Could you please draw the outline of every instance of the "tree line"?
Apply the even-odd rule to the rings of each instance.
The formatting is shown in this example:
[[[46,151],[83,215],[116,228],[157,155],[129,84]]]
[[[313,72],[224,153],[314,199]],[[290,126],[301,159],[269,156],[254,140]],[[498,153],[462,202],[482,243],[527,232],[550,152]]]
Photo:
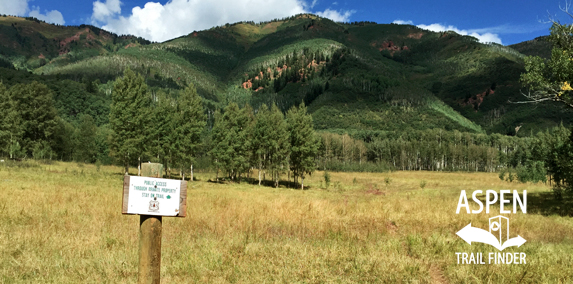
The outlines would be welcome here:
[[[264,104],[256,112],[248,104],[241,108],[234,102],[214,114],[215,120],[210,135],[206,135],[206,119],[202,101],[192,83],[181,92],[177,101],[161,93],[153,96],[149,95],[143,77],[128,69],[124,76],[115,81],[110,112],[110,128],[112,132],[109,152],[124,166],[126,174],[130,165],[136,161],[139,166],[143,160],[154,159],[164,164],[166,169],[177,166],[185,179],[185,169],[189,169],[193,180],[193,164],[205,141],[204,137],[209,137],[207,154],[212,160],[217,172],[217,179],[221,171],[231,180],[239,180],[256,167],[259,171],[259,185],[261,181],[261,174],[270,173],[276,186],[278,186],[280,174],[288,171],[293,173],[296,182],[300,176],[303,189],[305,175],[312,173],[319,140],[315,136],[311,118],[304,105],[292,108],[287,112],[286,119],[277,106],[273,104],[270,109]]]
[[[569,189],[569,181],[573,180],[573,136],[568,128],[561,125],[529,137],[521,137],[493,134],[471,133],[438,129],[377,132],[356,132],[351,135],[323,132],[316,162],[319,168],[325,170],[368,171],[406,170],[499,172],[502,179],[506,180],[526,182],[547,182],[548,177],[560,195]]]
[[[304,178],[315,169],[346,171],[424,170],[439,171],[475,171],[498,172],[505,180],[514,174],[519,181],[545,181],[547,176],[564,191],[569,185],[571,167],[564,158],[572,155],[570,131],[562,126],[554,128],[530,137],[519,137],[496,134],[471,133],[438,129],[418,130],[341,133],[314,133],[312,120],[304,104],[293,107],[284,114],[274,103],[269,108],[264,103],[255,110],[247,104],[242,107],[234,103],[214,112],[207,112],[214,122],[208,126],[202,99],[192,84],[177,93],[149,90],[142,76],[128,69],[123,76],[112,83],[113,87],[108,99],[92,94],[92,100],[99,105],[109,103],[110,107],[76,113],[80,109],[55,107],[63,101],[54,102],[54,97],[63,96],[40,82],[17,83],[8,88],[0,83],[0,156],[16,159],[52,159],[110,163],[115,161],[126,169],[143,161],[161,162],[165,165],[167,177],[175,169],[179,169],[182,178],[188,172],[193,176],[193,168],[199,157],[209,159],[211,168],[217,172],[217,176],[236,181],[258,171],[259,183],[268,176],[277,187],[281,174],[288,173],[303,185]],[[88,82],[87,90],[94,93],[98,86]],[[108,109],[109,115],[105,120],[100,113]],[[82,97],[80,89],[78,95],[69,99],[78,100]],[[69,105],[83,106],[74,102]]]

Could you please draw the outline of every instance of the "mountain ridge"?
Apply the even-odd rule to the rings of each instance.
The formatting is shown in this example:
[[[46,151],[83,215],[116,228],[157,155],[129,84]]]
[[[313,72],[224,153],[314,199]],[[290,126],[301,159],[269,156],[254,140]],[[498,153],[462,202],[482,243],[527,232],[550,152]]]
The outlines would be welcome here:
[[[199,31],[160,43],[152,43],[131,37],[117,37],[115,42],[97,34],[88,26],[84,36],[67,32],[64,46],[73,45],[68,52],[54,56],[42,64],[36,64],[37,59],[28,59],[28,66],[20,59],[10,61],[39,75],[56,75],[78,80],[86,78],[104,83],[117,77],[128,67],[144,74],[151,88],[177,90],[189,83],[195,83],[210,112],[230,102],[249,103],[256,107],[263,103],[277,103],[283,111],[302,101],[308,104],[318,129],[328,130],[336,128],[369,131],[383,131],[404,129],[404,125],[416,128],[442,128],[452,130],[514,134],[515,125],[523,125],[522,133],[536,131],[561,122],[572,123],[567,119],[569,111],[554,105],[515,105],[507,102],[520,100],[519,74],[523,71],[523,55],[518,50],[531,54],[546,52],[547,45],[536,44],[542,40],[534,40],[510,46],[479,43],[475,38],[450,32],[435,33],[409,25],[362,23],[338,23],[310,14],[303,14],[279,20],[259,23],[241,22]],[[11,60],[5,53],[0,52],[0,57]]]

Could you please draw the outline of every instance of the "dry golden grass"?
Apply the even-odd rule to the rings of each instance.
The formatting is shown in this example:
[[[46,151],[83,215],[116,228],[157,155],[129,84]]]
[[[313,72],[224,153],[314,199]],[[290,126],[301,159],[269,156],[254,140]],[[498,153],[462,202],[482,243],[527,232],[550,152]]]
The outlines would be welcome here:
[[[249,183],[223,184],[207,182],[214,174],[196,174],[200,180],[189,184],[187,218],[164,218],[162,258],[162,283],[169,283],[297,283],[350,282],[425,283],[568,283],[573,282],[573,222],[570,217],[550,214],[550,187],[540,184],[519,184],[500,181],[496,174],[476,173],[398,172],[382,174],[360,173],[331,173],[331,187],[324,189],[323,172],[318,172],[304,182],[311,188],[304,191],[286,188],[260,187]],[[70,163],[57,163],[24,168],[0,166],[0,283],[133,283],[137,282],[138,216],[121,215],[122,174],[118,167],[103,167],[98,172],[95,166]],[[469,245],[454,234],[470,222],[476,227],[487,228],[488,218],[499,215],[498,206],[489,214],[455,214],[459,193],[463,189],[470,193],[477,189],[507,189],[528,190],[528,214],[510,214],[510,233],[524,237],[527,241],[521,248],[511,247],[503,252],[527,252],[527,265],[457,265],[455,252],[496,252],[492,246],[476,243]]]

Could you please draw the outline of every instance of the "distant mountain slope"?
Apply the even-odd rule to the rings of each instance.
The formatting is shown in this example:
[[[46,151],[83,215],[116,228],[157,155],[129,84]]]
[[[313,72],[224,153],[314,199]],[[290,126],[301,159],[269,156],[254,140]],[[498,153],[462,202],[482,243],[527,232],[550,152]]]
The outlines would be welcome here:
[[[552,44],[547,41],[547,36],[542,36],[534,39],[516,44],[510,45],[510,47],[525,55],[530,56],[539,56],[543,58],[550,58],[551,54]]]
[[[134,46],[151,43],[149,41],[131,36],[119,36],[96,27],[87,25],[75,26],[60,26],[46,23],[33,18],[24,18],[9,16],[0,16],[0,58],[12,62],[14,66],[20,69],[26,69],[33,70],[49,63],[59,65],[65,64],[101,54],[111,53],[125,46]]]
[[[572,111],[551,103],[538,105],[514,104],[508,102],[522,100],[519,76],[523,71],[523,54],[544,54],[550,47],[538,40],[509,47],[493,44],[481,44],[475,38],[450,32],[436,33],[407,25],[365,23],[343,24],[313,15],[303,14],[280,20],[261,23],[241,22],[192,33],[166,42],[153,44],[131,37],[118,37],[93,27],[60,27],[12,17],[0,19],[0,36],[12,40],[3,46],[1,55],[19,68],[25,67],[37,74],[60,75],[77,80],[85,78],[98,79],[103,83],[120,75],[128,67],[143,74],[151,88],[177,90],[191,82],[195,83],[210,110],[222,107],[229,102],[249,103],[256,108],[263,103],[275,103],[284,110],[303,101],[308,105],[318,129],[330,130],[381,131],[438,128],[475,132],[496,132],[514,135],[516,126],[521,126],[520,136],[561,122],[572,124]],[[44,64],[34,64],[43,51],[50,57]],[[15,43],[28,46],[21,51],[11,48]],[[59,54],[69,45],[70,51]],[[50,39],[60,45],[48,44]],[[19,27],[14,30],[10,22]],[[43,50],[42,39],[47,47]]]

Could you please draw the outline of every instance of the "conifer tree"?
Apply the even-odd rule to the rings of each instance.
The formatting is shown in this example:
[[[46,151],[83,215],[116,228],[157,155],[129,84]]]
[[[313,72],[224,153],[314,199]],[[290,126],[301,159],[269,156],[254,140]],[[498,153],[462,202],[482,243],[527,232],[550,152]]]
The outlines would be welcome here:
[[[269,145],[269,165],[273,175],[275,183],[275,187],[278,187],[280,174],[286,170],[287,163],[291,149],[290,148],[290,136],[288,126],[283,114],[279,108],[273,103],[268,117],[268,121],[270,126]]]
[[[57,112],[54,106],[52,93],[46,85],[33,81],[28,84],[17,84],[11,87],[6,97],[6,91],[4,91],[6,100],[3,99],[0,108],[8,110],[2,121],[4,136],[8,137],[8,149],[12,158],[21,151],[25,155],[30,155],[35,150],[39,150],[44,153],[52,151],[50,144],[53,140],[57,125]]]
[[[255,121],[254,112],[253,108],[247,103],[241,110],[239,118],[239,124],[240,132],[239,141],[242,141],[243,145],[240,149],[243,162],[238,164],[238,173],[240,174],[249,172],[251,168],[252,154],[252,150],[253,130],[255,125]]]
[[[316,136],[313,127],[311,114],[307,114],[307,109],[303,102],[299,107],[293,106],[287,113],[287,122],[290,135],[291,152],[290,155],[290,168],[293,172],[295,177],[295,184],[297,181],[297,177],[301,177],[301,188],[304,189],[304,180],[305,174],[311,174],[315,169],[315,158],[318,152],[319,141]]]
[[[65,160],[73,160],[74,153],[77,148],[77,144],[75,140],[70,138],[76,136],[76,129],[71,123],[60,117],[57,120],[57,126],[54,135],[54,151],[58,154],[60,159]],[[104,153],[100,153],[102,155],[106,155]]]
[[[224,169],[231,180],[239,179],[241,174],[247,171],[250,167],[251,134],[253,125],[252,108],[248,105],[241,110],[236,103],[231,103],[225,109],[223,114],[216,113],[215,125],[212,130],[212,148],[209,153],[218,169]]]
[[[97,131],[97,126],[96,126],[93,118],[89,114],[85,114],[80,116],[80,123],[77,129],[77,134],[76,139],[74,139],[76,151],[75,152],[75,160],[78,161],[92,163],[90,162],[95,162],[95,158],[97,154],[96,144],[95,143]]]
[[[229,160],[228,155],[230,148],[227,141],[231,138],[226,137],[230,134],[230,131],[224,131],[228,124],[224,118],[224,115],[218,109],[214,114],[215,119],[211,133],[211,149],[208,153],[211,158],[213,163],[216,168],[217,174],[216,180],[219,181],[219,171],[224,168],[225,163]]]
[[[195,156],[201,144],[201,133],[205,127],[206,121],[202,104],[202,99],[198,94],[193,84],[190,84],[180,95],[177,107],[177,114],[175,118],[176,122],[175,135],[175,143],[180,164],[183,166],[190,166],[190,180],[193,181],[193,165]],[[182,179],[184,179],[184,175],[183,173]]]
[[[266,104],[262,104],[258,111],[256,115],[256,120],[253,132],[253,154],[255,163],[258,167],[258,171],[259,187],[261,184],[261,176],[262,172],[266,169],[267,165],[267,159],[269,152],[269,141],[270,143],[269,134],[270,130],[272,127],[269,123],[269,112],[268,108]]]
[[[173,155],[176,151],[174,147],[175,119],[173,118],[176,113],[176,109],[174,101],[163,92],[159,91],[157,95],[155,106],[153,109],[153,127],[150,128],[150,145],[149,152],[151,156],[156,157],[157,160],[164,165],[165,175],[167,177],[168,168],[170,168],[173,161]]]
[[[150,98],[147,93],[147,87],[142,76],[128,69],[124,73],[124,77],[116,79],[112,95],[112,104],[110,110],[110,125],[113,130],[111,148],[115,157],[121,161],[124,167],[127,176],[129,163],[138,157],[138,163],[141,162],[141,156],[144,152],[148,140],[148,136],[145,129],[149,127],[150,115],[149,116]]]
[[[0,150],[9,153],[11,159],[13,158],[13,154],[10,150],[11,146],[15,142],[19,140],[21,129],[19,126],[20,124],[19,120],[20,116],[16,113],[13,107],[13,102],[10,97],[8,91],[0,81],[0,111],[2,114],[0,117]]]

